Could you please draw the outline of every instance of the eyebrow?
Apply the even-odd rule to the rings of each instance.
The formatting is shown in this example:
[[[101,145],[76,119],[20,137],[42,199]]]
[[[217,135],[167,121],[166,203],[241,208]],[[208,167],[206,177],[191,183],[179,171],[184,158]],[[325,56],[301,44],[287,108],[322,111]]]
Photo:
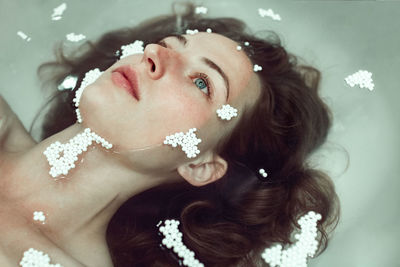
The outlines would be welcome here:
[[[219,73],[223,79],[224,80],[227,91],[226,98],[226,102],[228,101],[230,89],[229,82],[229,80],[227,76],[223,70],[214,62],[208,58],[206,57],[202,57],[202,62]],[[180,43],[185,47],[188,41],[186,37],[182,35],[178,34],[171,34],[170,37],[176,37]]]

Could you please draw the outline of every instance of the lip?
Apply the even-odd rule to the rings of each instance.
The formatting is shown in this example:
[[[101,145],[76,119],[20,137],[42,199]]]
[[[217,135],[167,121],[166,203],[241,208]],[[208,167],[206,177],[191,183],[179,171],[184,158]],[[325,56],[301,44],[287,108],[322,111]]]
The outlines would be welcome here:
[[[123,65],[125,66],[121,66],[116,69],[112,71],[111,78],[113,83],[117,86],[123,88],[139,102],[140,98],[138,87],[138,83],[137,76],[134,70],[128,65]]]

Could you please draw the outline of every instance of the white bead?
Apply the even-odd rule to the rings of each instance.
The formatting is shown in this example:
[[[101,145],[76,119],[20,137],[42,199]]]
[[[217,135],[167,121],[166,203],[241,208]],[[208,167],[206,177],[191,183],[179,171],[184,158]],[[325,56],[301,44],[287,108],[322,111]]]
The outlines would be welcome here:
[[[371,92],[374,88],[374,86],[372,78],[372,73],[368,71],[364,70],[359,70],[359,71],[345,78],[346,83],[352,87],[356,86],[354,85],[359,85],[360,88],[366,88],[370,90]]]
[[[173,241],[166,247],[173,250],[183,261],[183,265],[192,267],[205,266],[194,258],[195,253],[189,250],[183,243],[182,238],[183,234],[178,230],[179,221],[175,220],[165,220],[165,226],[160,226],[160,223],[158,223],[159,230],[164,236],[162,242],[165,246],[165,240],[169,240],[169,237]]]
[[[20,267],[62,267],[62,265],[58,264],[50,264],[50,257],[46,254],[45,254],[41,251],[36,250],[32,248],[29,249],[23,253],[23,257],[19,263]]]
[[[195,8],[195,13],[198,14],[202,14],[200,13],[206,14],[208,9],[207,8],[203,6],[200,6]]]
[[[275,14],[273,10],[271,9],[266,10],[261,8],[258,9],[260,17],[264,17],[266,16],[270,17],[274,20],[276,20],[280,21],[281,19],[280,15],[279,14]]]
[[[293,266],[306,267],[306,258],[309,256],[313,257],[318,247],[318,243],[316,239],[317,235],[317,225],[316,221],[320,219],[321,215],[311,211],[297,220],[301,227],[301,232],[293,237],[298,241],[286,249],[282,251],[282,246],[279,244],[269,248],[265,249],[261,256],[265,261],[267,263],[271,266],[291,267]]]
[[[144,52],[144,48],[143,46],[144,42],[140,40],[136,40],[133,43],[121,46],[122,54],[120,57],[120,59],[135,54],[143,54]]]
[[[44,223],[45,219],[45,216],[42,211],[34,211],[33,215],[33,219],[36,221],[40,221],[40,222]]]
[[[268,176],[268,175],[265,170],[261,168],[262,169],[259,169],[260,176],[261,174],[264,178]]]
[[[96,133],[89,134],[91,129],[86,128],[83,133],[77,135],[71,139],[66,144],[62,144],[57,141],[49,146],[43,153],[46,157],[51,167],[49,174],[53,177],[56,177],[62,174],[67,175],[70,169],[74,168],[75,166],[74,162],[78,160],[78,157],[82,152],[87,151],[88,146],[92,144],[94,138],[100,138]],[[101,137],[102,145],[107,148],[105,149],[109,149],[113,146],[102,138]],[[63,156],[59,155],[63,152]]]
[[[77,78],[76,76],[68,75],[58,87],[58,90],[65,90],[70,89],[71,91],[74,87],[75,88],[77,82]]]
[[[181,146],[182,151],[185,152],[188,158],[193,158],[197,156],[200,152],[200,151],[197,146],[201,141],[202,140],[197,138],[194,132],[197,129],[193,128],[192,127],[185,135],[183,132],[179,132],[174,134],[166,137],[163,143],[166,144],[170,145],[173,147]]]
[[[236,48],[239,52],[242,48],[242,47],[238,45]]]
[[[67,34],[66,36],[67,40],[71,41],[72,42],[78,42],[86,38],[86,36],[82,34],[76,34],[72,32],[72,33]]]
[[[262,67],[256,64],[255,64],[253,68],[254,72],[261,71],[262,69]]]
[[[224,105],[219,109],[215,112],[217,112],[217,116],[223,120],[229,120],[233,117],[237,117],[237,109],[236,109],[232,107],[228,104]]]
[[[51,18],[52,16],[52,20],[59,20],[61,19],[63,14],[67,7],[67,4],[66,3],[62,3],[62,4],[53,9],[53,12]]]
[[[85,76],[82,81],[81,85],[77,90],[75,93],[75,97],[73,100],[74,103],[77,108],[76,111],[78,123],[82,123],[82,120],[79,108],[80,99],[84,89],[89,85],[97,80],[97,78],[103,73],[97,68],[94,69],[87,72],[86,72]]]
[[[188,29],[186,30],[186,34],[194,35],[195,34],[199,32],[197,29],[192,30]]]

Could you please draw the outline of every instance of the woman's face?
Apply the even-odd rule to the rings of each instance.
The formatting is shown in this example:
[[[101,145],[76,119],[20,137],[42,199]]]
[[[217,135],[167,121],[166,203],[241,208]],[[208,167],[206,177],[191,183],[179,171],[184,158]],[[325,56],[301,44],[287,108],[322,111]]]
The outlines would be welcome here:
[[[137,149],[162,144],[166,136],[179,132],[186,132],[192,128],[197,128],[197,137],[203,140],[199,146],[200,151],[211,148],[217,144],[221,137],[232,129],[240,118],[234,118],[230,121],[223,121],[217,117],[216,110],[228,103],[237,109],[239,117],[245,106],[253,105],[260,92],[259,80],[253,70],[253,65],[244,52],[236,49],[238,44],[230,39],[218,34],[201,32],[193,35],[184,35],[180,38],[172,36],[163,39],[161,43],[147,45],[144,50],[144,54],[135,54],[121,59],[104,72],[96,81],[84,90],[80,103],[80,108],[84,124],[113,144],[115,149],[122,152],[133,151]],[[164,145],[154,150],[147,162],[151,162],[152,167],[159,165],[170,166],[186,158],[185,154],[177,148]],[[115,70],[122,66],[128,66],[135,72],[138,83],[137,91],[139,100],[134,97],[123,88],[115,83]]]

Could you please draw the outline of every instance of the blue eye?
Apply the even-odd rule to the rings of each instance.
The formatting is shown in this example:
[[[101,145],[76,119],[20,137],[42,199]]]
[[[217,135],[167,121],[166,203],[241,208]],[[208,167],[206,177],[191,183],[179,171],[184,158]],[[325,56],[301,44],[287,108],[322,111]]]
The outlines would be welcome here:
[[[199,88],[202,92],[206,94],[209,99],[213,98],[212,97],[213,91],[210,84],[209,79],[207,75],[203,73],[196,73],[195,76],[194,84],[195,84],[197,88]],[[168,48],[168,46],[166,42],[163,40],[161,40],[156,43],[157,44],[166,48]]]
[[[196,80],[195,78],[194,84],[208,96],[210,96],[210,92],[209,91],[210,87],[208,77],[206,74],[202,73],[197,73],[196,76]],[[205,91],[203,90],[204,88],[205,90]]]

